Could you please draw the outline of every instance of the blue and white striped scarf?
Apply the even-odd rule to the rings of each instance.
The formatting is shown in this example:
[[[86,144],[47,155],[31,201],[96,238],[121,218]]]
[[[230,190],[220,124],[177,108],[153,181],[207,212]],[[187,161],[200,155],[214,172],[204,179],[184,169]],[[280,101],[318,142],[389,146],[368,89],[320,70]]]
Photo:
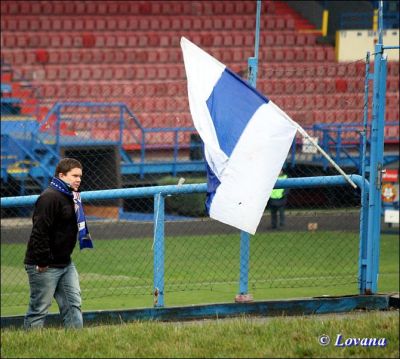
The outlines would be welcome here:
[[[49,186],[65,194],[73,199],[78,228],[78,235],[80,247],[81,250],[85,248],[93,248],[93,244],[91,238],[86,221],[81,199],[79,192],[73,191],[70,186],[59,178],[53,177]]]

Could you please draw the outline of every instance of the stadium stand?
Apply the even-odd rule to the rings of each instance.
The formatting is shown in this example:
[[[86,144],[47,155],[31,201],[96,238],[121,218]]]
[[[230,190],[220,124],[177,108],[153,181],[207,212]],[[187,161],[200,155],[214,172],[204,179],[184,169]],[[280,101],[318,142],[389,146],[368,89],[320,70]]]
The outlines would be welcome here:
[[[9,65],[8,69],[2,66],[2,82],[11,92],[2,91],[2,110],[8,106],[23,115],[34,116],[40,121],[56,101],[107,101],[122,102],[132,109],[144,127],[192,126],[187,100],[185,74],[179,43],[181,35],[189,38],[243,77],[247,75],[247,58],[253,55],[256,1],[44,1],[5,1],[1,2],[2,17],[1,21],[2,63]],[[284,1],[263,1],[257,87],[278,104],[296,121],[305,126],[321,123],[339,122],[344,123],[362,122],[365,66],[363,61],[340,64],[335,61],[335,48],[331,45],[318,43],[319,31]],[[398,62],[390,62],[389,69],[386,120],[397,121],[399,117],[398,104],[399,97]],[[157,142],[160,134],[152,133],[147,140]],[[78,126],[64,131],[72,134],[80,131]]]

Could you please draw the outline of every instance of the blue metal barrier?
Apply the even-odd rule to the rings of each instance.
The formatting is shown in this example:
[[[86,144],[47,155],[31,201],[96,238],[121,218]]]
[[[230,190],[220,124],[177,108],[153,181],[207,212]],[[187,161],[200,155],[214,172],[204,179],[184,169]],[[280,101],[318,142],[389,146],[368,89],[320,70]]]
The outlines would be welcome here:
[[[369,132],[368,129],[371,128],[371,123],[366,122],[364,123],[346,123],[342,124],[332,123],[327,123],[315,124],[309,127],[304,127],[304,129],[319,139],[321,148],[327,153],[332,154],[333,159],[339,166],[352,167],[356,168],[360,175],[362,172],[363,161],[368,164],[370,160],[369,155],[364,151],[367,145],[371,145],[368,139]],[[289,162],[292,168],[295,167],[297,160],[296,158],[297,146],[301,145],[301,141],[295,138],[292,145],[289,156]],[[324,157],[319,154],[315,154],[309,162],[315,165],[321,165],[325,171],[328,167],[329,163]],[[383,164],[387,165],[394,162],[399,161],[400,155],[391,153],[383,153]],[[398,137],[394,135],[392,136],[385,136],[384,141],[389,141],[398,142]],[[398,126],[398,123],[394,121],[387,121],[384,126]],[[373,76],[367,75],[366,81],[371,80]],[[353,140],[347,140],[350,136]]]
[[[154,258],[154,292],[155,298],[154,305],[159,307],[164,305],[164,260],[165,256],[164,247],[164,198],[168,195],[190,193],[203,193],[207,191],[207,183],[199,184],[159,186],[103,190],[82,192],[81,195],[83,201],[98,200],[154,197],[154,240],[153,244]],[[303,188],[337,186],[346,186],[348,183],[343,176],[324,176],[320,177],[310,177],[279,179],[274,188]],[[250,237],[241,239],[241,260],[239,272],[239,293],[243,294],[247,293],[247,288],[249,269],[249,253]],[[13,197],[7,197],[1,198],[1,208],[33,205],[36,201],[39,195],[31,195],[33,196]],[[369,247],[366,247],[368,253],[374,253],[374,256],[369,256],[365,259],[359,260],[359,267],[363,266],[363,272],[371,272],[374,263],[379,260],[379,251],[370,252]],[[364,282],[359,284],[360,294],[367,292],[376,292],[377,288],[375,283],[368,282],[366,278],[360,277]],[[365,191],[366,198],[369,187],[368,182],[358,175],[351,175],[350,177],[357,185],[359,189]],[[360,216],[360,231],[366,227],[363,222],[367,219],[362,214],[364,209],[361,209]],[[372,245],[369,241],[365,243],[367,236],[360,236],[360,247]],[[369,205],[365,203],[362,205]]]

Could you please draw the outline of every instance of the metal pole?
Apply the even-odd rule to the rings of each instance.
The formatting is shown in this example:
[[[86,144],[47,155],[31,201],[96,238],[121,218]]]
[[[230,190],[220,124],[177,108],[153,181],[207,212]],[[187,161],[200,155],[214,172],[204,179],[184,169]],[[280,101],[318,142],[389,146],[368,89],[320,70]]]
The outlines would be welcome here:
[[[369,82],[372,78],[369,72],[370,70],[370,54],[368,51],[366,56],[365,79],[364,107],[363,124],[363,130],[360,138],[362,143],[361,154],[361,174],[363,179],[361,191],[361,200],[360,223],[359,265],[359,272],[358,276],[359,290],[359,294],[365,294],[366,286],[367,255],[368,211],[368,199],[365,185],[366,171],[366,158],[368,135],[368,106]]]
[[[249,268],[250,234],[241,230],[240,254],[240,273],[239,294],[244,295],[248,294],[248,278]]]
[[[383,33],[382,35],[383,27],[383,0],[379,1],[378,16],[378,43],[382,45],[383,47]]]
[[[252,301],[252,296],[248,292],[248,279],[249,267],[250,245],[250,234],[241,230],[240,241],[240,268],[239,291],[239,295],[236,296],[235,301],[240,302],[247,302]],[[257,0],[256,21],[255,44],[255,48],[254,57],[250,57],[248,60],[248,66],[249,70],[248,75],[248,80],[250,84],[254,87],[256,87],[256,83],[258,64],[258,56],[260,25],[261,4],[261,0]]]
[[[367,273],[366,293],[375,293],[377,289],[379,258],[380,233],[381,211],[381,185],[383,165],[384,137],[384,121],[386,85],[386,60],[383,55],[382,32],[382,0],[379,3],[379,41],[375,46],[374,73],[372,125],[371,130],[370,180],[368,221],[367,254]]]
[[[262,0],[257,0],[256,24],[255,39],[255,48],[254,57],[249,57],[248,60],[248,80],[250,84],[254,87],[256,87],[256,83],[258,68],[259,45],[260,27],[261,2],[261,1]]]
[[[373,242],[374,246],[373,251],[373,273],[372,292],[376,293],[378,289],[379,269],[380,245],[380,236],[382,212],[382,176],[384,172],[383,163],[384,165],[384,137],[385,115],[386,84],[387,74],[387,55],[383,53],[380,67],[379,90],[379,112],[378,116],[377,153],[378,173],[376,187],[377,191],[376,198],[377,202],[376,211],[376,224],[373,236],[374,240]]]
[[[164,307],[164,273],[165,263],[164,226],[164,196],[160,193],[154,194],[154,233],[153,250],[154,272],[153,271],[154,279],[154,307]]]

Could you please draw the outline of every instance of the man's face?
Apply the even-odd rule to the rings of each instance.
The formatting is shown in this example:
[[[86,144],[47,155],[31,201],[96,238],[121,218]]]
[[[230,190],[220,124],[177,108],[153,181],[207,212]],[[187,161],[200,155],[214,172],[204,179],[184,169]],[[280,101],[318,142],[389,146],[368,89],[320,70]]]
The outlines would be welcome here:
[[[70,185],[74,191],[78,190],[81,183],[82,174],[82,170],[79,168],[74,168],[65,174],[61,173],[59,174],[59,178]]]

